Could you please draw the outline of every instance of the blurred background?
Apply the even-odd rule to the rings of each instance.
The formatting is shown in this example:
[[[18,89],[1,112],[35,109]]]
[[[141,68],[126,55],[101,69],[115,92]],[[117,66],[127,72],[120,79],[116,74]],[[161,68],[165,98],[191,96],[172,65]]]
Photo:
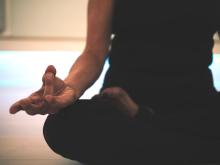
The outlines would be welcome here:
[[[70,161],[59,156],[52,152],[47,146],[43,139],[42,130],[44,120],[47,116],[36,116],[32,117],[28,116],[22,111],[16,115],[11,115],[7,112],[11,104],[20,98],[28,96],[30,93],[38,89],[41,85],[41,78],[47,65],[53,64],[57,69],[59,77],[64,78],[67,74],[71,66],[82,51],[85,44],[86,28],[86,18],[87,0],[0,0],[0,104],[0,164],[5,165],[24,165],[28,164],[47,165],[60,165],[71,164],[76,165],[77,162]],[[214,75],[215,87],[220,90],[220,42],[216,34],[215,38],[214,57],[213,63],[211,67]],[[104,75],[108,67],[108,62],[106,62],[103,72],[99,80],[81,97],[89,98],[98,92],[102,84]]]

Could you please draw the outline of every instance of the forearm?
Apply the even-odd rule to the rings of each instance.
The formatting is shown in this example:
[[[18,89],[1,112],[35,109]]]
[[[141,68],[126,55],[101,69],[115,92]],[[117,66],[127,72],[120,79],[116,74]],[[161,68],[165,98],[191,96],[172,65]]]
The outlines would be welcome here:
[[[69,74],[65,80],[65,83],[74,89],[78,98],[83,94],[85,90],[91,86],[98,78],[102,70],[106,56],[108,53],[111,42],[110,38],[111,32],[111,25],[113,8],[114,4],[114,0],[89,0],[88,7],[88,23],[87,30],[86,45],[84,50],[82,54],[77,60],[70,70]]]
[[[84,92],[87,89],[97,80],[102,71],[105,60],[105,58],[99,58],[98,56],[92,55],[87,52],[85,52],[78,58],[71,68],[69,73],[67,77],[65,78],[64,82],[69,86],[73,88],[76,92],[77,97],[79,98]]]

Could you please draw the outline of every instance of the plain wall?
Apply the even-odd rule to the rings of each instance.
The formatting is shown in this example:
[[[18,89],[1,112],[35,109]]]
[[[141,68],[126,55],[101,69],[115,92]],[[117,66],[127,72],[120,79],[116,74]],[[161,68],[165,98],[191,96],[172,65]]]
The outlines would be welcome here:
[[[86,18],[87,0],[10,0],[11,18],[10,17],[11,23],[11,36],[32,37],[61,37],[84,38],[86,34]]]
[[[5,30],[0,36],[0,50],[75,50],[80,51],[84,48],[85,42],[86,30],[87,24],[86,20],[87,14],[87,4],[88,0],[5,0],[5,4],[6,26]]]
[[[3,30],[4,32],[5,26],[5,1],[4,0],[0,0],[0,34]]]
[[[84,47],[85,43],[86,29],[87,25],[86,20],[87,10],[87,6],[88,0],[5,0],[6,8],[5,6],[6,24],[5,32],[1,35],[0,33],[0,50],[77,50],[81,51]],[[214,51],[220,53],[220,45],[219,40],[214,49]]]

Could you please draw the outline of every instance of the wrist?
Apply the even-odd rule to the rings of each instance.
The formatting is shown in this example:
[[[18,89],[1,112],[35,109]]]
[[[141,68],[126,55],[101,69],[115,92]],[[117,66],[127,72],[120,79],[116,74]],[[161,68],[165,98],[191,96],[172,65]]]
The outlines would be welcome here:
[[[76,99],[79,99],[82,94],[82,92],[80,92],[80,91],[72,81],[70,81],[67,77],[64,81],[65,85],[73,90],[75,94]]]

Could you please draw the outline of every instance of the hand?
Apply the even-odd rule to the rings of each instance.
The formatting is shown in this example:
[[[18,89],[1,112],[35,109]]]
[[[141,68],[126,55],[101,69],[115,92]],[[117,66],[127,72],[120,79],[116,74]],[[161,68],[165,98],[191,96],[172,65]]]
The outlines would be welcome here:
[[[41,114],[43,115],[48,114],[52,114],[56,113],[61,109],[69,105],[78,99],[76,97],[75,90],[64,83],[64,81],[57,77],[56,76],[56,69],[52,66],[48,66],[44,74],[42,79],[43,83],[42,87],[37,91],[33,93],[28,97],[20,100],[13,104],[10,108],[10,114],[14,114],[22,110],[24,110],[27,114],[32,115]]]

